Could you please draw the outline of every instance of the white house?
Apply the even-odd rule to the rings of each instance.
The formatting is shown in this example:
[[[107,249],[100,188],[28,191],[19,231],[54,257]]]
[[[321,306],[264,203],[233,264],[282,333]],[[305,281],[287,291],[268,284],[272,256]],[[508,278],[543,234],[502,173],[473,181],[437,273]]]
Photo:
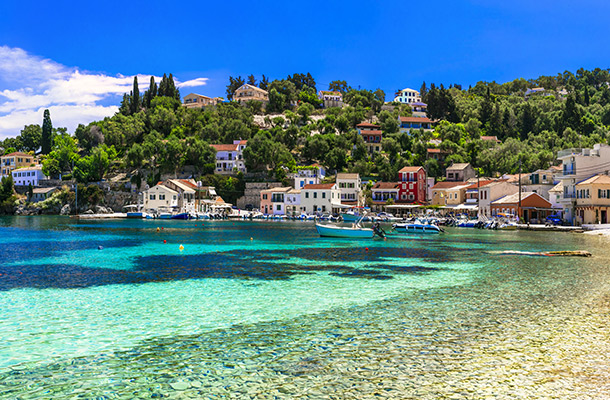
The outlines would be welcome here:
[[[16,169],[11,172],[14,183],[14,185],[19,186],[27,186],[31,184],[33,186],[38,186],[40,180],[45,180],[47,178],[42,171],[42,166],[32,167],[20,168]]]
[[[216,164],[215,173],[220,174],[232,174],[238,172],[247,172],[246,169],[243,157],[243,151],[247,145],[247,141],[236,140],[231,144],[217,144],[211,145],[216,151]]]
[[[487,217],[491,217],[491,203],[503,197],[514,194],[518,192],[518,187],[504,180],[499,180],[480,186],[478,189],[478,199],[479,215],[483,215]]]
[[[417,90],[406,88],[402,90],[395,93],[394,102],[405,103],[409,104],[412,103],[421,103],[422,101],[420,94]]]
[[[178,193],[178,200],[177,205],[180,211],[181,212],[196,211],[196,193],[197,185],[194,180],[180,179],[169,179],[163,183],[164,185]]]
[[[51,196],[57,189],[56,187],[50,187],[46,188],[34,188],[32,192],[32,196],[29,200],[29,201],[34,202],[39,202],[45,200]]]
[[[341,204],[354,205],[359,205],[360,201],[361,185],[361,179],[358,173],[337,173],[336,180],[337,186],[340,191],[340,200]]]
[[[309,167],[303,167],[297,170],[294,175],[294,187],[299,190],[308,184],[319,184],[325,176],[325,170],[321,166],[317,165],[313,165]]]
[[[156,211],[160,209],[167,209],[178,208],[178,192],[169,188],[163,184],[159,184],[151,188],[150,188],[143,192],[143,197],[144,209],[148,211]]]
[[[306,185],[301,191],[301,209],[308,214],[333,213],[339,212],[341,206],[340,197],[340,192],[336,183],[329,183],[325,184],[314,184]]]
[[[285,207],[286,215],[292,216],[296,216],[300,215],[300,213],[304,211],[301,205],[301,190],[296,189],[292,189],[286,193],[285,198]]]

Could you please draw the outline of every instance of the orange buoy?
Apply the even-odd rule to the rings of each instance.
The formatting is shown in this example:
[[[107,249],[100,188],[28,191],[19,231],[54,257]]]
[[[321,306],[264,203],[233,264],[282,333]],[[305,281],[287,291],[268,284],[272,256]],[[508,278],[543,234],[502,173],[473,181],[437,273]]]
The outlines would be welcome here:
[[[163,243],[166,244],[167,243],[166,240],[163,240]]]

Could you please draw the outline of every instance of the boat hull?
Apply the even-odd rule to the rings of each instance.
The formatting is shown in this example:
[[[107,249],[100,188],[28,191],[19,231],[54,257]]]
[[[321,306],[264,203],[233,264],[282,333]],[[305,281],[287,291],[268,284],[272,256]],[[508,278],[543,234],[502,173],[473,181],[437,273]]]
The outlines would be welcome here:
[[[437,234],[441,232],[441,230],[438,226],[434,225],[424,224],[394,224],[393,227],[394,231],[398,233],[403,233],[410,234],[414,233],[423,234]]]
[[[171,218],[172,219],[188,220],[190,217],[191,216],[187,213],[178,213],[180,214],[172,215]]]
[[[348,238],[369,239],[373,238],[374,234],[373,230],[368,228],[361,228],[341,227],[329,225],[322,225],[316,223],[316,227],[318,234],[322,237]]]

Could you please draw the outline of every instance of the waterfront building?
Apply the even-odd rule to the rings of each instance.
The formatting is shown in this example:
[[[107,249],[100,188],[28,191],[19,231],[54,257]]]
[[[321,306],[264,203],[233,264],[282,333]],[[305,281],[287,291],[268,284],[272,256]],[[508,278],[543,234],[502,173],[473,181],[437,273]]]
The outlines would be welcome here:
[[[301,210],[309,214],[336,213],[340,212],[341,206],[341,192],[336,183],[328,183],[324,184],[314,184],[306,185],[301,191]]]
[[[576,185],[581,182],[589,178],[598,174],[608,174],[610,171],[610,146],[603,144],[595,144],[593,149],[568,149],[558,152],[558,159],[562,162],[560,175],[556,178],[562,182],[564,191],[561,202],[563,207],[563,216],[564,220],[570,223],[574,223],[574,210],[577,201],[576,192]]]
[[[167,187],[177,192],[178,194],[178,198],[177,205],[179,212],[191,212],[196,211],[196,191],[197,187],[196,183],[192,180],[172,179],[168,179],[163,184]]]
[[[437,182],[432,188],[432,195],[430,201],[431,205],[445,206],[447,205],[448,195],[448,190],[458,186],[467,186],[471,183],[465,182],[441,181],[443,182]],[[454,193],[452,191],[452,198]]]
[[[303,211],[301,204],[301,190],[297,189],[292,189],[285,194],[285,209],[286,215],[291,216],[296,216],[300,215]]]
[[[36,161],[35,157],[29,154],[20,152],[14,152],[0,157],[1,174],[0,175],[1,177],[10,176],[12,171],[18,168],[23,167],[29,167],[35,165]]]
[[[336,107],[343,108],[343,100],[342,93],[337,91],[319,91],[318,96],[320,100],[322,100],[324,108]]]
[[[546,199],[549,200],[549,192],[559,181],[554,177],[557,175],[557,170],[553,169],[540,169],[535,172],[521,175],[521,190],[525,192],[534,192],[539,194]]]
[[[497,180],[495,181],[487,181],[479,186],[477,191],[478,193],[477,203],[479,216],[492,217],[491,208],[491,203],[503,197],[518,193],[518,187],[504,180]]]
[[[277,187],[275,188],[268,189],[260,191],[260,210],[263,214],[270,215],[286,215],[286,201],[287,193],[294,188],[288,187]]]
[[[211,106],[215,106],[221,100],[218,98],[213,98],[206,96],[194,93],[190,93],[190,94],[184,97],[182,106],[189,109],[194,108],[202,109]]]
[[[413,103],[408,104],[411,108],[413,117],[427,117],[427,104],[420,102],[417,102]]]
[[[14,183],[14,185],[19,186],[26,186],[30,185],[34,186],[38,186],[41,180],[47,179],[46,175],[42,171],[42,166],[36,166],[32,167],[24,167],[15,169],[11,172]]]
[[[236,205],[239,209],[252,210],[256,209],[260,210],[260,198],[261,200],[260,192],[267,189],[277,187],[282,187],[282,184],[279,182],[246,182],[245,185],[244,195],[236,200]]]
[[[537,224],[538,223],[544,223],[547,216],[552,215],[556,210],[553,209],[551,203],[538,194],[531,192],[522,192],[519,197],[519,193],[506,196],[492,202],[490,206],[492,216],[501,213],[510,214],[518,216],[520,222]]]
[[[159,183],[143,192],[143,201],[144,209],[148,212],[158,211],[163,209],[170,211],[178,208],[178,191],[173,190],[161,183]]]
[[[405,203],[418,203],[423,204],[427,202],[427,178],[425,169],[420,166],[407,166],[399,170],[399,201]]]
[[[38,187],[40,188],[34,188],[32,192],[32,197],[28,200],[31,202],[39,202],[45,200],[51,196],[57,189],[57,187],[48,187],[42,188]]]
[[[610,176],[599,174],[579,183],[575,187],[576,198],[575,215],[575,223],[580,225],[583,224],[607,224],[609,220],[610,200]]]
[[[248,84],[244,84],[238,88],[235,92],[233,96],[233,100],[240,103],[244,103],[251,100],[258,101],[266,103],[269,101],[268,92],[253,85]]]
[[[382,132],[379,125],[374,124],[365,122],[366,123],[361,123],[356,126],[358,134],[361,135],[365,143],[365,146],[369,155],[373,154],[375,152],[379,152],[382,150],[381,146],[382,136]]]
[[[243,151],[247,145],[247,141],[243,140],[234,140],[232,144],[215,144],[211,145],[216,151],[216,164],[215,173],[217,174],[230,175],[239,172],[247,173],[243,156]]]
[[[395,93],[394,102],[404,103],[408,104],[415,103],[421,103],[422,100],[419,91],[409,88],[404,89],[399,91]]]
[[[472,178],[476,178],[476,173],[473,167],[468,163],[454,163],[450,166],[446,168],[446,180],[455,182],[460,181],[466,181]]]
[[[379,212],[384,211],[384,207],[389,204],[387,203],[394,204],[399,203],[399,199],[400,183],[396,182],[377,182],[372,186],[371,191],[371,199],[372,201],[371,210],[375,212]]]
[[[563,214],[563,207],[562,203],[563,191],[563,181],[558,182],[553,188],[549,190],[549,200],[552,205],[553,209],[558,209],[559,214]]]
[[[361,183],[361,179],[358,173],[338,173],[336,177],[336,182],[337,186],[340,191],[340,203],[346,205],[360,205]]]

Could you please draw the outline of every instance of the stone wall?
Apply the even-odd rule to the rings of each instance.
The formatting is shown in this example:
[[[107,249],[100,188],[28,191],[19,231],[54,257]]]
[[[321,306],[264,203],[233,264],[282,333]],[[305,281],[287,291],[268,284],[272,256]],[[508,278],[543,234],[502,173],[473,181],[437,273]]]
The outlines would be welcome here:
[[[236,206],[241,209],[245,209],[246,205],[250,205],[256,209],[260,209],[260,191],[268,189],[283,186],[281,182],[246,182],[245,187],[244,196],[237,199]]]

